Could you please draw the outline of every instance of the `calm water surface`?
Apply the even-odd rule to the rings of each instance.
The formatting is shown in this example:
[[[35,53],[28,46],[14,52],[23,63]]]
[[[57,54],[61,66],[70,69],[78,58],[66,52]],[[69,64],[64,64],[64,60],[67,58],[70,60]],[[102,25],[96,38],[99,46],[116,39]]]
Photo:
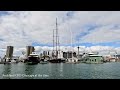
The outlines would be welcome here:
[[[2,64],[0,64],[0,79],[120,79],[120,62],[110,62],[112,63],[96,64],[86,64],[82,63],[78,64],[66,64],[68,63],[54,64],[49,63],[47,64],[43,64],[31,65],[27,65],[23,63],[13,64],[6,65]]]

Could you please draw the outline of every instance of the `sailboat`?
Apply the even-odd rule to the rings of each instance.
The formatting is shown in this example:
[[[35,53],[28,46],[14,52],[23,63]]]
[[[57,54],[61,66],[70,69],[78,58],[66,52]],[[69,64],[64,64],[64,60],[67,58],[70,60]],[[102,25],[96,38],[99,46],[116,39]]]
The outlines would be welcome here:
[[[56,30],[55,28],[56,32],[55,34],[56,34],[54,37],[54,29],[53,31],[53,53],[51,61],[50,59],[49,62],[54,63],[58,63],[65,62],[65,60],[63,60],[60,56],[62,52],[60,51],[59,40],[58,32],[58,28],[57,25],[58,27],[57,21],[57,17],[56,20]],[[56,46],[56,50],[54,50],[54,45],[56,45],[55,48]],[[55,36],[57,38],[54,39]],[[54,43],[55,40],[56,43]],[[59,51],[58,49],[59,46]]]

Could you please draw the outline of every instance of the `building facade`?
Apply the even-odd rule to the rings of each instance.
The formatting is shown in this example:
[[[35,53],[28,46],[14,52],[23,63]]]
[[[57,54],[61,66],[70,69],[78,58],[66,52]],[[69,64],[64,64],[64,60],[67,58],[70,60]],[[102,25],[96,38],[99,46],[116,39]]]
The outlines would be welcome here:
[[[11,46],[7,46],[6,55],[6,59],[12,59],[13,55],[13,48],[15,47]]]
[[[26,46],[27,52],[26,50],[26,54],[27,58],[30,54],[33,54],[31,53],[35,51],[35,50],[33,46]]]

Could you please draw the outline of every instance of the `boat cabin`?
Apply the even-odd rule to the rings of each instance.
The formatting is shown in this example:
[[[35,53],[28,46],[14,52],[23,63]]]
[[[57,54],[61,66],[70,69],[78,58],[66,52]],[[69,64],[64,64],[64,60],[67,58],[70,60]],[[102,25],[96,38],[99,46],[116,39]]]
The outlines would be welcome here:
[[[88,57],[84,58],[85,63],[103,63],[104,59],[102,56],[98,55],[89,55]]]

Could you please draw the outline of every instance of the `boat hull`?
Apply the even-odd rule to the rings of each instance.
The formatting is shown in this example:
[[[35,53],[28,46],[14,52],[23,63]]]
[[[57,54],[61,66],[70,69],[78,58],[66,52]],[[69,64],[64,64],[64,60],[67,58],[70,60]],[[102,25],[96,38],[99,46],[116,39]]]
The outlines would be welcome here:
[[[32,65],[40,63],[39,59],[32,59],[28,60],[26,60],[23,62],[29,65]]]
[[[37,62],[28,62],[25,64],[30,65],[34,65],[39,63]]]
[[[49,60],[49,62],[54,63],[64,63],[65,61],[66,60],[58,59],[51,59],[53,60]]]
[[[49,62],[40,62],[40,64],[47,64]]]

